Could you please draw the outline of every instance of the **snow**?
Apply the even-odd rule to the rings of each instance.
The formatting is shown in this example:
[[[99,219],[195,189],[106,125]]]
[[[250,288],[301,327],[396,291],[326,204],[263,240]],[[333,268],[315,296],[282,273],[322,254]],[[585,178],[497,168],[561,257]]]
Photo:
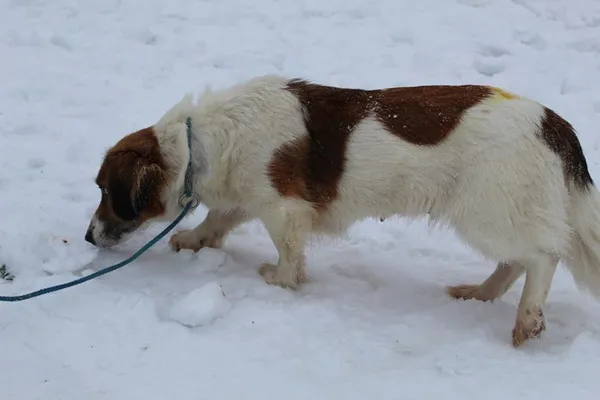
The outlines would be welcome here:
[[[186,326],[193,327],[201,325],[207,325],[217,318],[222,317],[229,312],[231,308],[231,304],[219,284],[215,282],[210,282],[198,289],[195,289],[173,304],[170,311],[170,318]]]
[[[444,285],[482,282],[495,266],[461,244],[451,231],[428,231],[426,223],[389,219],[361,222],[342,239],[313,242],[307,254],[309,282],[296,292],[266,285],[256,271],[261,262],[275,262],[278,256],[263,227],[255,222],[236,229],[222,250],[173,253],[164,239],[130,266],[79,286],[24,302],[0,304],[0,400],[260,399],[460,399],[474,396],[489,399],[596,399],[600,388],[600,304],[577,291],[569,274],[558,270],[545,309],[548,329],[543,338],[515,351],[509,341],[523,280],[495,303],[453,301],[444,294]],[[300,76],[328,84],[370,88],[398,85],[478,83],[491,84],[539,100],[569,119],[578,130],[593,178],[600,182],[600,2],[593,0],[381,0],[270,0],[136,1],[0,0],[0,72],[3,77],[0,93],[0,264],[6,264],[16,279],[0,284],[0,295],[17,294],[68,281],[124,259],[165,226],[154,226],[115,250],[96,250],[82,239],[100,195],[93,181],[104,151],[124,134],[151,124],[187,91],[200,91],[207,85],[222,87],[266,72]],[[192,228],[207,212],[202,208],[178,228]]]

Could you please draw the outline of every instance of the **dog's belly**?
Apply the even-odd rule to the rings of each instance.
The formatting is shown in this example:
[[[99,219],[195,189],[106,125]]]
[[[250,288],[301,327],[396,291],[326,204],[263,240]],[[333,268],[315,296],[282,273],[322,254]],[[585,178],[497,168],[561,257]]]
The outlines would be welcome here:
[[[403,141],[382,130],[371,129],[368,133],[361,132],[350,141],[344,173],[338,185],[337,198],[315,217],[314,230],[330,233],[341,233],[348,229],[354,222],[368,218],[390,217],[394,215],[410,217],[417,217],[444,212],[448,198],[455,189],[456,183],[467,166],[462,158],[454,151],[449,151],[448,146],[440,146],[432,148],[418,147]]]

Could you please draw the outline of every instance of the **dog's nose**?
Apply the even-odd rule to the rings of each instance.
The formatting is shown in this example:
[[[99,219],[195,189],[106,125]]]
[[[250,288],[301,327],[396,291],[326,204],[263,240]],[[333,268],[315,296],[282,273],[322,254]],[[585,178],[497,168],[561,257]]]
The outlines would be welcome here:
[[[88,229],[85,236],[85,240],[93,245],[97,245],[96,244],[93,237],[92,230],[90,229]]]

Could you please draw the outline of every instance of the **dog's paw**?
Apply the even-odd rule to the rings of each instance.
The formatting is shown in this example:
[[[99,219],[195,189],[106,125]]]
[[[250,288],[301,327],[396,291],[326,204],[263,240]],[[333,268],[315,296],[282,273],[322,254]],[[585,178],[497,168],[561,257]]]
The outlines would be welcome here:
[[[292,268],[283,268],[279,266],[267,263],[263,263],[259,269],[259,272],[263,277],[266,283],[294,290],[298,288],[299,284],[303,283],[307,281],[307,277],[302,269],[297,271]]]
[[[169,241],[169,244],[172,250],[178,252],[183,249],[191,250],[197,253],[202,247],[221,248],[222,244],[222,236],[216,235],[202,235],[194,230],[184,230],[172,235]]]
[[[487,301],[493,300],[481,292],[481,285],[471,284],[464,284],[462,285],[450,286],[446,287],[446,291],[448,295],[455,299],[464,300],[470,300],[472,299],[486,302]]]
[[[539,310],[528,310],[526,316],[523,318],[518,318],[512,332],[512,343],[515,348],[519,347],[529,340],[540,338],[546,327],[544,316],[542,310],[538,309]]]

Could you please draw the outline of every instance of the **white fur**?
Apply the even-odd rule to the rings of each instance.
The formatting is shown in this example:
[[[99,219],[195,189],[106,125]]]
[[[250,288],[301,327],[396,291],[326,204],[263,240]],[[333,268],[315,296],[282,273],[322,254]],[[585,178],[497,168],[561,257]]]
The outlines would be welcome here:
[[[164,157],[177,173],[164,197],[168,211],[166,218],[172,218],[179,212],[178,199],[181,193],[188,154],[185,132],[185,118],[191,115],[194,135],[192,158],[195,172],[195,187],[203,202],[210,210],[207,220],[192,231],[176,234],[171,241],[172,245],[191,249],[189,242],[213,236],[221,238],[241,223],[257,217],[264,223],[279,252],[278,264],[265,264],[259,269],[268,282],[293,287],[304,280],[304,247],[310,233],[341,234],[357,220],[397,215],[412,217],[429,216],[433,224],[452,226],[463,240],[488,258],[506,263],[512,272],[505,274],[498,270],[490,276],[496,294],[491,298],[501,295],[524,271],[527,276],[513,336],[516,345],[544,325],[541,311],[559,258],[565,258],[578,283],[600,296],[600,196],[593,186],[587,195],[565,185],[561,159],[535,136],[544,111],[542,105],[527,99],[490,98],[471,108],[448,138],[437,146],[415,146],[396,137],[374,118],[366,118],[356,126],[348,144],[346,168],[339,186],[339,196],[324,213],[317,213],[303,200],[282,198],[270,184],[266,168],[275,150],[285,143],[307,134],[301,106],[297,98],[283,88],[289,79],[267,75],[217,92],[207,91],[195,105],[189,95],[164,115],[155,127]],[[470,285],[481,290],[487,286]]]
[[[106,246],[107,244],[111,244],[109,239],[106,237],[104,223],[100,221],[96,213],[92,218],[89,228],[96,243],[100,246]]]
[[[588,193],[575,192],[573,197],[572,215],[571,220],[576,233],[572,236],[568,254],[563,255],[566,266],[571,272],[578,287],[591,294],[596,297],[600,297],[600,194],[595,188],[591,188]]]

